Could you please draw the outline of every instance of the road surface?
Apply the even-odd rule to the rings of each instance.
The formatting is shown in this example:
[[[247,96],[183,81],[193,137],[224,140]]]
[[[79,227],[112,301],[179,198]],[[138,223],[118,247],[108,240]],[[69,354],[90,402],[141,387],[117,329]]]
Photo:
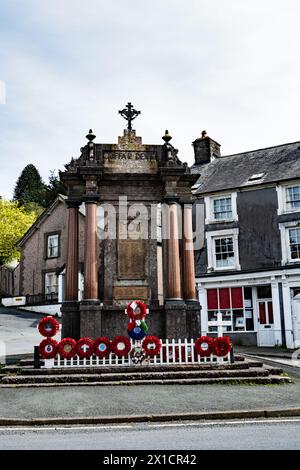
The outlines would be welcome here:
[[[3,352],[5,352],[7,356],[11,356],[25,354],[32,354],[34,345],[38,345],[42,338],[37,329],[38,322],[43,318],[43,315],[38,313],[22,311],[20,310],[0,307],[0,356],[3,357]],[[59,336],[57,334],[56,340]]]
[[[105,449],[138,450],[156,449],[161,450],[241,450],[263,449],[274,450],[300,450],[300,419],[282,419],[221,422],[143,424],[100,426],[95,427],[17,428],[0,428],[0,450],[100,450]]]

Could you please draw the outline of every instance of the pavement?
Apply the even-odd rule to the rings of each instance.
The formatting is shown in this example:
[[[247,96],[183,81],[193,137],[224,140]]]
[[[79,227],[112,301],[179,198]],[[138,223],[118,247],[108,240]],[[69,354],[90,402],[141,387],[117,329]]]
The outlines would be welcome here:
[[[8,428],[0,429],[0,450],[108,450],[149,450],[175,450],[177,455],[173,455],[170,463],[174,464],[178,454],[182,450],[299,450],[300,444],[300,419],[281,420],[275,419],[268,421],[263,420],[196,423],[192,422],[186,423],[137,424],[106,426],[57,427],[53,428],[46,427],[14,429]],[[151,464],[155,460],[148,455],[148,460],[139,461],[139,456],[128,466],[132,468],[146,463]],[[193,459],[188,463],[201,464],[198,456],[198,462]],[[161,454],[159,463],[164,464],[164,456]],[[104,463],[99,454],[98,459],[100,465]]]
[[[300,349],[296,350],[281,348],[277,348],[249,346],[235,346],[234,349],[235,353],[243,354],[247,354],[256,356],[277,358],[292,359],[295,354],[295,350],[299,352],[299,359],[300,357]]]
[[[300,409],[300,378],[294,377],[294,384],[282,385],[169,385],[160,386],[144,385],[125,385],[117,387],[104,386],[100,388],[96,386],[70,386],[34,388],[0,388],[0,423],[2,418],[35,419],[64,418],[84,418],[109,417],[112,421],[115,417],[125,416],[160,415],[222,412],[230,410],[248,411],[253,410],[271,410],[278,409],[287,410],[293,408]]]

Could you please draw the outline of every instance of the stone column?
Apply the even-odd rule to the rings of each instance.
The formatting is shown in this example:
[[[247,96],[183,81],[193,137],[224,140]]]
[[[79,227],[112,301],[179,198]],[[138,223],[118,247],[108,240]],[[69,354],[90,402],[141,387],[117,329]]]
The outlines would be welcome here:
[[[78,205],[69,203],[68,214],[68,229],[67,252],[66,260],[65,295],[65,301],[78,301]]]
[[[178,205],[175,203],[171,203],[169,206],[168,223],[168,229],[166,245],[167,253],[166,252],[167,260],[167,300],[182,300],[181,278],[180,267],[179,240],[178,213]]]
[[[78,247],[79,238],[78,211],[79,203],[77,202],[67,201],[68,209],[68,231],[66,261],[65,288],[65,300],[61,308],[62,314],[62,338],[69,337],[76,339],[80,338],[80,322],[78,300]]]
[[[86,204],[85,238],[84,268],[84,300],[98,300],[98,266],[97,233],[96,216],[97,206],[97,202],[93,201],[87,201]]]
[[[85,241],[84,264],[84,298],[80,305],[80,331],[82,337],[89,337],[93,339],[97,337],[101,336],[101,309],[100,302],[98,298],[98,258],[97,235],[97,223],[96,219],[97,207],[97,200],[86,200],[86,206],[85,229]]]
[[[197,301],[196,295],[195,274],[194,252],[193,245],[193,238],[192,215],[192,204],[185,204],[183,211],[183,240],[182,247],[183,269],[183,285],[184,299],[187,301]]]

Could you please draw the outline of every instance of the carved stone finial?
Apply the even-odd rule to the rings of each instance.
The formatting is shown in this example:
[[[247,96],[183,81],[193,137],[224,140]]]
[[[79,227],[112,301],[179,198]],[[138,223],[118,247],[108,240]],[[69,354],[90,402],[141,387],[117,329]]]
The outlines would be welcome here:
[[[165,134],[162,138],[165,142],[166,143],[170,142],[170,141],[172,138],[171,134],[170,136],[168,129],[167,131],[166,129]]]
[[[201,133],[201,138],[204,139],[207,137],[208,137],[206,129],[205,131],[204,129]]]
[[[96,136],[93,132],[91,128],[86,136],[87,140],[90,142],[92,142],[96,137]]]

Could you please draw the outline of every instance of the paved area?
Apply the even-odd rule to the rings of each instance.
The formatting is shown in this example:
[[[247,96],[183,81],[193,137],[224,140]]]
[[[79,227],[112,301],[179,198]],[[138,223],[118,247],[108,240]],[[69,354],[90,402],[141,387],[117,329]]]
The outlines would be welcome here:
[[[0,417],[7,418],[37,418],[60,417],[86,417],[124,415],[200,412],[238,410],[292,408],[300,407],[300,381],[297,377],[294,384],[265,386],[259,385],[168,385],[154,386],[150,385],[120,386],[115,387],[105,386],[99,387],[95,386],[79,387],[70,386],[38,388],[0,388]]]
[[[44,316],[38,313],[21,311],[20,310],[0,307],[0,358],[4,355],[11,356],[23,354],[32,354],[34,345],[38,345],[41,341],[41,337],[37,329],[38,322]]]
[[[252,421],[220,423],[174,423],[88,427],[79,427],[67,428],[57,427],[51,429],[47,428],[23,429],[16,430],[8,429],[0,429],[0,450],[58,450],[65,449],[74,450],[125,449],[144,450],[151,449],[174,450],[239,450],[243,449],[276,450],[300,450],[300,419],[288,420]]]
[[[279,358],[292,359],[295,355],[300,357],[300,348],[297,350],[278,348],[254,347],[256,346],[235,346],[234,349],[235,353],[249,354],[252,355],[264,357],[272,357]]]

